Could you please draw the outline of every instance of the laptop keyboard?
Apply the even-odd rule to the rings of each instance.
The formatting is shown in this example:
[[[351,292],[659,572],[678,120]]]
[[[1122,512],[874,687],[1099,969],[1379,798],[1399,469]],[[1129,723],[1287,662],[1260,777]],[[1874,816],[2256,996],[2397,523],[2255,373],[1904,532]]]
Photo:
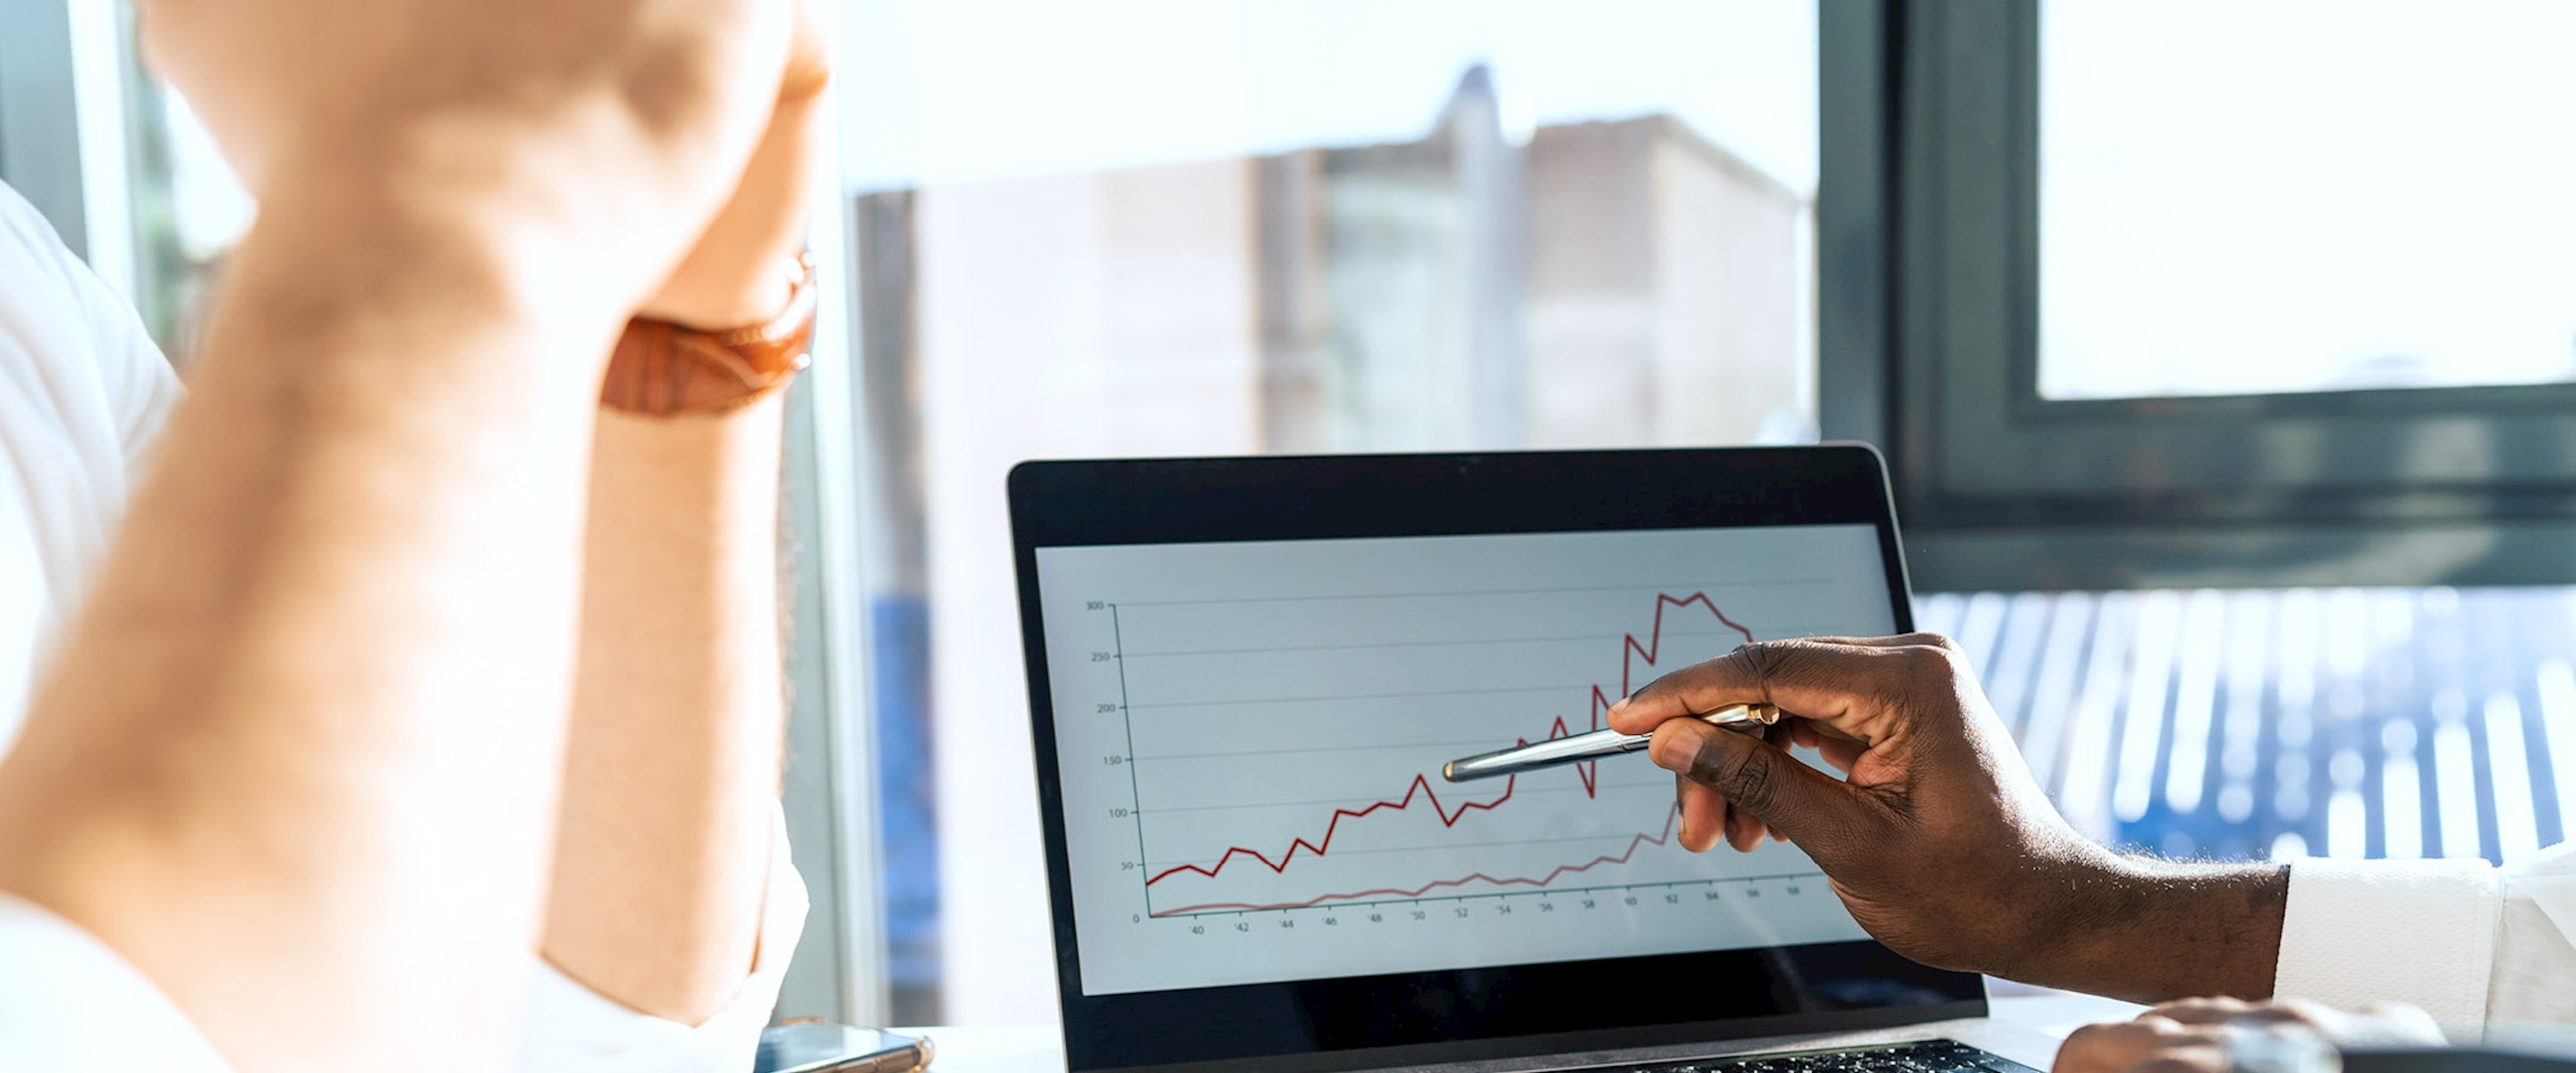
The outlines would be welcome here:
[[[1618,1070],[1624,1073],[2038,1073],[2029,1067],[1952,1040],[1938,1039],[1890,1045],[1787,1053],[1761,1054],[1630,1066],[1598,1067],[1599,1071]]]

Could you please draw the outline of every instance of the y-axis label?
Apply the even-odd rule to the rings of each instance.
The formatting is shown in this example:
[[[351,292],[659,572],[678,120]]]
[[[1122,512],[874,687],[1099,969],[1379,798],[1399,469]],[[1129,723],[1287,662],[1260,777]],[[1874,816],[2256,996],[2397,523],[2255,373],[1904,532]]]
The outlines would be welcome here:
[[[1141,792],[1136,773],[1136,751],[1133,740],[1132,715],[1123,657],[1123,633],[1118,603],[1108,603],[1113,625],[1113,660],[1117,668],[1120,693],[1119,706],[1126,739],[1126,766],[1131,780],[1131,817],[1137,829],[1138,856],[1136,870],[1141,877],[1146,875],[1150,858],[1146,853],[1142,819]],[[1144,900],[1144,917],[1152,917],[1150,878],[1141,889]]]

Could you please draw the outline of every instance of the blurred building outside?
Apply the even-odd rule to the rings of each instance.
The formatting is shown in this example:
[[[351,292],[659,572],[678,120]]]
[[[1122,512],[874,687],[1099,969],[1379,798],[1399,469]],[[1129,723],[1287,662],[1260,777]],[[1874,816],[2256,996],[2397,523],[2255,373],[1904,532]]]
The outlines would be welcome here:
[[[1685,445],[1813,440],[1810,200],[1666,114],[1509,130],[1488,72],[1477,67],[1420,140],[867,193],[855,202],[869,458],[877,497],[870,582],[885,802],[887,906],[899,1018],[1042,1016],[1053,1007],[1046,906],[1002,480],[1009,465],[1030,457]],[[936,1006],[943,985],[984,1005],[967,1011]]]

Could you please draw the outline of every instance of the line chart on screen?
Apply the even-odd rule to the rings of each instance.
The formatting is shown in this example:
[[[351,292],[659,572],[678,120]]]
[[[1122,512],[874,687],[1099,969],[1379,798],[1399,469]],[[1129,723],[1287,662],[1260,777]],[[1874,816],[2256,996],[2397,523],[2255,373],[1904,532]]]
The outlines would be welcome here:
[[[1285,877],[1300,852],[1317,859],[1329,858],[1345,820],[1356,825],[1386,812],[1381,827],[1402,823],[1438,838],[1417,844],[1357,850],[1346,842],[1343,855],[1399,853],[1414,856],[1455,853],[1475,847],[1446,836],[1473,813],[1498,811],[1508,805],[1519,788],[1519,776],[1505,779],[1499,791],[1451,787],[1455,806],[1445,805],[1427,773],[1414,773],[1401,795],[1356,807],[1336,806],[1325,820],[1319,840],[1293,834],[1275,857],[1251,846],[1229,846],[1210,863],[1148,861],[1145,882],[1149,903],[1155,886],[1175,878],[1222,881],[1233,866],[1265,868],[1270,877]],[[1614,851],[1589,856],[1560,849],[1568,840],[1523,839],[1493,846],[1518,851],[1496,857],[1525,857],[1526,862],[1428,880],[1414,886],[1390,885],[1323,893],[1277,902],[1217,902],[1150,908],[1149,915],[1168,916],[1211,912],[1279,910],[1311,907],[1330,902],[1388,903],[1415,900],[1434,893],[1549,888],[1562,878],[1583,876],[1604,865],[1630,865],[1641,848],[1668,846],[1676,816],[1666,809],[1659,830],[1638,830]],[[1664,649],[1666,611],[1702,610],[1727,632],[1754,641],[1754,632],[1729,618],[1703,590],[1681,596],[1661,592],[1655,595],[1652,624],[1642,639],[1633,632],[1620,638],[1620,671],[1615,689],[1593,682],[1585,691],[1586,714],[1575,722],[1559,714],[1538,737],[1551,739],[1602,728],[1606,709],[1638,683],[1640,665],[1653,669]],[[1468,641],[1418,643],[1444,647],[1516,647],[1590,638],[1487,638]],[[1571,772],[1586,799],[1597,802],[1601,789],[1598,762],[1575,765]],[[1536,801],[1544,790],[1535,785],[1525,801]],[[1133,728],[1133,704],[1121,706]],[[1221,753],[1169,759],[1217,759]],[[1381,602],[1398,597],[1350,597]],[[1142,830],[1147,818],[1141,810],[1136,817]],[[1268,879],[1254,871],[1251,877],[1257,884]],[[1120,608],[1110,605],[1114,626]],[[1113,656],[1124,661],[1123,643]],[[1526,744],[1532,737],[1524,734],[1514,740]],[[1140,766],[1138,797],[1144,796]],[[1585,805],[1570,798],[1564,804]],[[1114,640],[1124,632],[1113,628]]]
[[[1045,601],[1067,835],[1087,981],[1175,975],[1168,959],[1150,971],[1122,972],[1132,948],[1233,937],[1238,970],[1211,981],[1200,972],[1170,986],[1401,968],[1559,960],[1612,952],[1727,948],[1843,935],[1853,929],[1810,862],[1792,846],[1692,855],[1675,841],[1674,778],[1635,754],[1486,782],[1446,783],[1436,774],[1442,761],[1506,745],[1598,729],[1610,704],[1658,675],[1760,638],[1887,630],[1886,587],[1823,556],[1877,553],[1869,529],[1799,536],[1771,528],[1155,547],[1152,567],[1116,561],[1134,548],[1082,548],[1041,566],[1042,586],[1073,582]],[[1658,911],[1696,925],[1677,939]]]

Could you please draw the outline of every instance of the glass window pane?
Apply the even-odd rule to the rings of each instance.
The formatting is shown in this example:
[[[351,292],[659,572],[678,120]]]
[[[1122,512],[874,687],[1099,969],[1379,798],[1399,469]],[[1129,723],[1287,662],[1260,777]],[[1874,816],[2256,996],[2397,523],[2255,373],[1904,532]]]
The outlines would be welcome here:
[[[117,64],[124,81],[124,148],[135,273],[134,303],[144,323],[165,354],[184,367],[206,294],[219,274],[224,257],[248,229],[256,207],[185,100],[142,68],[134,31],[135,9],[122,4],[113,6],[121,20]]]
[[[1920,625],[1956,636],[2040,781],[2085,832],[2115,843],[2176,856],[2245,859],[2471,857],[2510,861],[2576,832],[2576,589],[2554,588],[2372,588],[2118,592],[1926,594],[1917,600]]]
[[[1393,5],[1341,0],[1130,0],[1090,3],[860,1],[851,8],[844,157],[858,226],[872,503],[870,579],[889,819],[886,847],[898,1019],[1008,1022],[1053,1018],[1053,982],[1029,958],[1050,941],[1033,795],[1003,490],[1007,466],[1027,457],[1740,443],[1813,439],[1811,209],[1817,163],[1815,6],[1766,0],[1625,0],[1585,5],[1439,0]]]
[[[138,281],[137,306],[158,342],[173,361],[184,362],[197,325],[197,316],[225,255],[248,229],[256,208],[185,101],[164,86],[140,81],[131,88],[132,133]]]
[[[2081,0],[2041,8],[2040,394],[2058,400],[2564,382],[2576,377],[2576,178],[2576,75],[2561,46],[2576,30],[2576,7],[2550,0],[2483,0],[2445,4],[2327,0]]]

